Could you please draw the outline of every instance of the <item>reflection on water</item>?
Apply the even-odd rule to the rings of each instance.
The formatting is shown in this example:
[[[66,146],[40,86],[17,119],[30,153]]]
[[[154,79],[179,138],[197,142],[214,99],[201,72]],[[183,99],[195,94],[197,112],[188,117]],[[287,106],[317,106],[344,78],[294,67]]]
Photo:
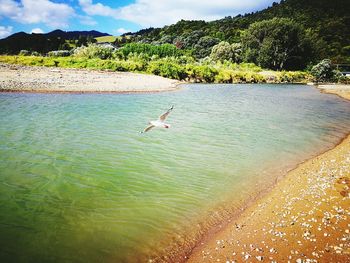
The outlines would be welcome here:
[[[256,191],[272,184],[278,174],[288,167],[333,145],[350,130],[350,104],[334,96],[322,94],[309,87],[294,85],[189,85],[179,92],[140,95],[66,94],[0,94],[0,257],[2,262],[130,262],[157,254],[173,242],[181,244],[234,211]],[[173,128],[166,130],[153,130],[145,135],[137,133],[152,119],[167,109],[171,104],[176,106],[168,119]]]

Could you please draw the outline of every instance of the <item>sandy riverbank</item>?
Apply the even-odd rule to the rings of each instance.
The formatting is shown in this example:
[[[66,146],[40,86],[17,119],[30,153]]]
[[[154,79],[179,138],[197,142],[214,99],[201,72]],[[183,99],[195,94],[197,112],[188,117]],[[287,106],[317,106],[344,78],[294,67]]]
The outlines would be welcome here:
[[[350,100],[350,85],[334,84],[330,84],[328,85],[318,85],[317,87],[322,90],[321,91],[325,93],[334,94],[344,98]]]
[[[113,92],[117,93],[138,92],[149,92],[168,91],[177,90],[179,82],[177,81],[153,75],[142,74],[123,72],[113,72],[92,70],[70,69],[47,67],[32,67],[17,65],[12,65],[0,63],[0,91],[42,92],[82,92],[86,93],[91,92]]]
[[[273,190],[246,210],[240,216],[218,232],[207,237],[193,250],[187,262],[337,262],[350,262],[350,135],[336,147],[298,166],[276,185]],[[323,91],[338,95],[350,99],[350,86],[322,86]]]

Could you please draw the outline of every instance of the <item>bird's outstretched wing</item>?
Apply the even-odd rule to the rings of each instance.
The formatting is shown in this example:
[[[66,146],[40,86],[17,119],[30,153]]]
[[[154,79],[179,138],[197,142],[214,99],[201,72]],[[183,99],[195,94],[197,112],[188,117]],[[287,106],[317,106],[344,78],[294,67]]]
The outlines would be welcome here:
[[[141,133],[144,133],[150,130],[154,127],[156,127],[154,125],[150,125],[146,127]]]
[[[160,116],[159,115],[159,120],[163,122],[167,117],[173,109],[175,107],[173,106],[164,113]]]

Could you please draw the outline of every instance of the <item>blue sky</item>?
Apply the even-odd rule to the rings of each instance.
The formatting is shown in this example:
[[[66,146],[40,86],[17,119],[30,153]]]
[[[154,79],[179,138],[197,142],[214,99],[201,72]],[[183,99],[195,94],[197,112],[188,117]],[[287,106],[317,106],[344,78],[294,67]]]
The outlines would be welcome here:
[[[96,30],[114,35],[119,35],[128,31],[136,31],[143,28],[147,28],[151,26],[158,27],[175,23],[181,19],[192,20],[196,20],[200,19],[209,21],[221,18],[227,16],[233,16],[250,12],[260,10],[271,5],[275,1],[265,0],[151,0],[0,0],[0,39],[16,32],[23,31],[29,33],[34,32],[38,33],[42,32],[46,33],[58,28],[66,31],[79,30]]]

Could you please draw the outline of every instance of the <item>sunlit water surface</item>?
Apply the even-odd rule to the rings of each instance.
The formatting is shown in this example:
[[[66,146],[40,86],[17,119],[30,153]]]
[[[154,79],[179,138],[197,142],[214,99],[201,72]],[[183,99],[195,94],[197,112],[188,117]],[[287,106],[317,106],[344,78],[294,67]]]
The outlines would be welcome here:
[[[176,252],[176,245],[192,245],[202,232],[235,213],[244,202],[272,184],[276,178],[299,162],[333,146],[350,131],[350,108],[349,103],[335,96],[322,94],[316,89],[298,85],[187,85],[179,92],[135,95],[94,94],[88,95],[66,94],[0,94],[0,262],[127,262],[142,261],[160,254],[166,249]],[[154,130],[145,134],[138,133],[147,125],[147,121],[158,116],[171,105],[176,105],[168,120],[172,127],[168,130]]]

